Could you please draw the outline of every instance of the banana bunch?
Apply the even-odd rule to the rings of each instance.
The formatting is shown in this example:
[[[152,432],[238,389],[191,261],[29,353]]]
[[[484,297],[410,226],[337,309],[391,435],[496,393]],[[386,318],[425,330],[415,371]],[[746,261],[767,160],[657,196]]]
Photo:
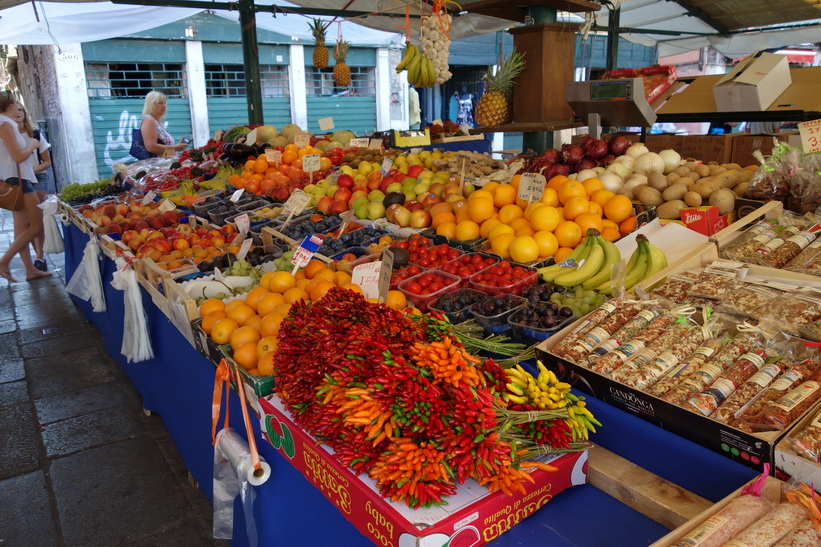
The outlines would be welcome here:
[[[226,165],[220,165],[220,166],[215,176],[210,179],[203,181],[199,183],[199,188],[208,190],[215,189],[222,189],[226,187],[229,177],[236,172],[234,169]]]
[[[625,291],[631,290],[633,286],[641,281],[650,277],[667,267],[668,263],[665,253],[661,250],[651,244],[644,234],[639,234],[636,238],[638,246],[631,256],[625,268],[626,274],[623,281]],[[616,287],[612,281],[608,281],[597,287],[596,290],[610,296]]]
[[[617,247],[611,242],[604,240],[596,229],[589,229],[584,243],[578,247],[561,263],[539,269],[539,275],[544,281],[549,282],[565,287],[582,286],[586,289],[593,289],[610,279],[611,267],[621,261],[621,256]]]
[[[403,58],[395,69],[398,74],[404,70],[408,72],[407,78],[409,83],[417,87],[433,87],[436,82],[436,74],[431,58],[419,51],[415,44],[409,43],[406,46]]]
[[[589,438],[589,432],[596,432],[595,425],[602,425],[587,408],[584,396],[577,396],[570,391],[570,384],[563,382],[559,382],[554,372],[547,369],[541,362],[537,361],[539,376],[535,377],[518,365],[505,371],[510,381],[506,386],[509,393],[504,394],[508,400],[514,403],[524,405],[529,404],[537,407],[541,410],[552,410],[563,408],[567,409],[568,417],[564,420],[570,428],[573,440]]]

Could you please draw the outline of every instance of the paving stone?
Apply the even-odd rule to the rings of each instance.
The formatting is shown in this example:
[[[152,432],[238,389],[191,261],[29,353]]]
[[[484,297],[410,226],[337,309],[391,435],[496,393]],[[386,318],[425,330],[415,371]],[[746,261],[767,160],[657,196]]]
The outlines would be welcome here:
[[[52,323],[45,326],[37,326],[30,328],[23,329],[19,331],[20,343],[25,344],[69,334],[74,334],[78,333],[83,336],[91,336],[90,329],[85,321],[76,321],[72,320],[62,322],[56,325]]]
[[[18,404],[25,403],[29,400],[27,385],[26,380],[20,380],[20,381],[4,383],[0,384],[0,408]]]
[[[191,519],[186,519],[180,525],[176,526],[171,529],[154,534],[147,538],[128,543],[128,547],[157,547],[180,546],[192,547],[201,546],[230,546],[230,540],[217,540],[211,538],[212,532],[204,530],[199,523]]]
[[[19,281],[9,285],[10,289],[12,293],[22,291],[38,291],[47,290],[52,287],[65,290],[65,280],[57,276],[53,276],[49,278],[44,278],[29,282],[25,282],[25,271],[23,268],[15,269],[14,261],[12,264],[12,274]]]
[[[61,320],[60,322],[65,321],[69,318],[76,318],[81,321],[79,312],[74,306],[63,301],[44,301],[37,304],[15,307],[15,317],[20,328],[28,328],[49,321]]]
[[[15,306],[31,306],[38,305],[44,302],[61,302],[69,305],[73,305],[70,296],[64,287],[57,286],[53,285],[39,286],[32,284],[32,289],[25,291],[19,291],[12,293],[13,302]]]
[[[32,473],[0,481],[0,505],[3,509],[0,513],[0,544],[9,546],[26,545],[58,545],[57,534],[52,515],[43,471],[39,470]]]
[[[32,395],[36,399],[84,388],[109,382],[113,379],[112,374],[104,358],[97,348],[89,348],[54,356],[48,356],[26,361],[26,371]]]
[[[92,447],[127,438],[136,435],[143,430],[133,409],[113,408],[49,424],[44,426],[41,433],[44,446],[49,457],[68,454]]]
[[[36,470],[39,466],[39,439],[37,429],[37,425],[28,403],[4,408],[0,415],[0,445],[3,449],[2,457],[0,457],[0,480]]]
[[[24,345],[22,349],[23,356],[27,358],[32,358],[48,356],[53,356],[57,357],[61,354],[85,348],[96,347],[96,341],[94,337],[88,336],[80,332],[59,337],[38,341],[40,342]]]
[[[0,361],[0,383],[11,382],[23,379],[26,377],[24,363],[22,359],[13,359],[11,360],[6,360]]]
[[[129,403],[130,399],[116,383],[111,382],[100,385],[35,400],[35,406],[40,424],[46,424],[69,418],[74,418],[106,409],[123,406]]]
[[[17,330],[17,323],[13,320],[7,320],[5,321],[0,321],[0,334],[12,333]]]
[[[0,335],[0,360],[13,359],[19,359],[20,355],[17,345],[17,339],[16,334],[13,333],[9,334]]]
[[[4,309],[10,307],[12,302],[11,295],[7,288],[0,288],[0,308]]]
[[[183,519],[190,510],[180,489],[178,481],[168,469],[150,437],[144,435],[86,451],[53,461],[50,472],[64,538],[66,545],[107,546],[148,537],[157,530],[169,529]]]
[[[14,311],[10,305],[6,307],[0,308],[0,321],[4,322],[11,321],[15,319]]]

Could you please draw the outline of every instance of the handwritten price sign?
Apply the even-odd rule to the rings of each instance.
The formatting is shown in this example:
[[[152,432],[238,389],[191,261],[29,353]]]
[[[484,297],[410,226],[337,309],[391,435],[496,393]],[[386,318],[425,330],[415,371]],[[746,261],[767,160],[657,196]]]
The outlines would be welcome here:
[[[296,134],[294,140],[294,144],[298,147],[296,148],[301,148],[310,144],[310,134],[305,132],[301,132]]]
[[[518,198],[529,202],[541,200],[546,184],[546,180],[543,175],[536,173],[526,173],[521,175],[518,191]]]
[[[817,152],[821,151],[821,119],[800,123],[799,122],[798,127],[802,143],[802,147],[805,153]]]
[[[382,265],[382,261],[377,261],[356,266],[352,272],[351,282],[357,285],[361,288],[365,298],[379,298],[379,286],[380,272]]]
[[[282,213],[286,214],[290,216],[297,215],[303,211],[311,199],[310,195],[299,189],[296,189],[288,199],[283,206]]]
[[[367,148],[369,145],[369,138],[354,138],[350,140],[349,145],[350,147],[361,148]]]
[[[315,172],[320,170],[320,154],[307,154],[303,156],[303,170],[306,172]]]
[[[321,245],[323,241],[319,236],[315,235],[306,236],[295,251],[291,261],[295,265],[294,272],[299,268],[308,264],[315,253]]]
[[[269,148],[265,150],[266,160],[269,163],[282,164],[282,151],[277,150]]]

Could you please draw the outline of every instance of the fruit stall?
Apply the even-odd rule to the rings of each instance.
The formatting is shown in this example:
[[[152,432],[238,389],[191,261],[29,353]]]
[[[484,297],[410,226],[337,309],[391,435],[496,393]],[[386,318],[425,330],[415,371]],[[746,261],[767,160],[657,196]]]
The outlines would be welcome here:
[[[249,528],[265,544],[318,544],[331,532],[350,545],[532,544],[534,535],[558,545],[602,543],[617,536],[624,544],[652,543],[763,472],[788,472],[803,481],[817,464],[811,456],[821,401],[821,330],[820,231],[811,201],[816,158],[781,144],[761,167],[703,162],[670,149],[654,151],[619,134],[605,140],[586,137],[558,148],[499,160],[475,152],[370,147],[373,141],[345,131],[311,135],[294,126],[232,128],[200,148],[123,167],[110,181],[66,186],[61,196],[69,290],[139,391],[146,411],[158,412],[203,493],[214,499],[214,432],[227,424],[244,434],[272,470],[269,480],[256,486],[252,525],[238,498],[233,515],[233,541],[247,545]],[[133,274],[133,290],[122,290],[122,275]],[[86,259],[92,248],[104,255],[101,262]]]

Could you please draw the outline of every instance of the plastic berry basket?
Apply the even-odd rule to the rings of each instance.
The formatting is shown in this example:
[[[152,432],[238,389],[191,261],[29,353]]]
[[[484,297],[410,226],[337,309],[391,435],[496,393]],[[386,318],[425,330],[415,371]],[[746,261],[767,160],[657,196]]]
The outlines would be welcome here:
[[[192,206],[195,213],[202,217],[208,214],[209,211],[218,207],[222,205],[221,201],[203,201],[205,202],[196,203]]]
[[[525,323],[522,319],[524,307],[522,307],[509,316],[507,320],[511,330],[511,338],[516,341],[531,345],[545,340],[566,326],[575,317],[564,318],[553,327],[549,328],[541,327],[534,327]]]
[[[441,269],[446,266],[458,263],[463,260],[465,256],[472,257],[477,255],[486,259],[490,259],[494,261],[494,263],[499,261],[499,258],[494,255],[490,255],[485,253],[473,252],[469,252],[458,257],[437,268],[436,270],[445,271]],[[461,286],[465,287],[469,286],[470,278],[479,273],[480,273],[488,268],[493,264],[489,264],[473,272],[466,276],[457,273],[462,280]],[[448,274],[452,272],[444,272]]]
[[[521,266],[529,271],[533,274],[528,275],[509,284],[501,286],[496,286],[487,284],[474,279],[476,274],[470,279],[469,286],[490,295],[498,295],[507,294],[520,295],[529,287],[536,285],[538,282],[538,275],[535,268]]]
[[[527,301],[523,298],[519,296],[511,294],[498,294],[489,297],[470,306],[470,312],[476,320],[485,330],[487,334],[503,334],[510,331],[511,327],[507,319],[515,312],[524,307]],[[510,299],[519,303],[504,311],[493,315],[486,315],[478,311],[481,304],[489,298],[495,298]]]
[[[453,291],[458,288],[461,280],[458,276],[442,272],[435,272],[427,271],[414,276],[399,283],[398,288],[406,297],[407,301],[411,303],[422,312],[427,311],[429,305],[443,295]],[[428,294],[416,294],[407,290],[412,284],[417,283],[424,276],[434,272],[436,275],[445,279],[446,283],[442,288]]]
[[[464,287],[441,296],[434,302],[429,305],[429,310],[441,312],[446,316],[452,324],[460,323],[471,318],[471,313],[470,308],[477,301],[482,300],[486,295],[480,291],[473,289]],[[459,299],[466,295],[474,298],[465,304],[459,304]],[[448,300],[455,303],[451,306],[445,306]]]
[[[395,280],[393,274],[396,274],[397,270],[395,269],[393,273],[391,278],[391,282],[389,288],[391,290],[398,290],[398,285],[413,276],[399,280]],[[419,270],[419,271],[416,275],[429,271],[429,269],[424,267],[408,264],[409,265],[402,269],[407,269],[413,267]]]

